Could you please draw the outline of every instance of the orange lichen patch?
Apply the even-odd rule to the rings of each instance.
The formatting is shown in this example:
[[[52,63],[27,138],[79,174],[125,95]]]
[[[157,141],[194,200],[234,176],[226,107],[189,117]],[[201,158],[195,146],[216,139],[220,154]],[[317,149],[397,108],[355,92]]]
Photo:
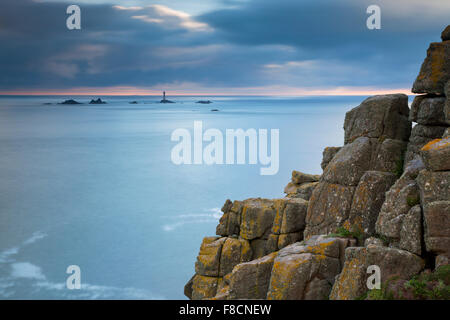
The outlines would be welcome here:
[[[450,139],[448,138],[444,138],[446,139],[436,139],[431,141],[422,148],[421,151],[440,150],[445,148],[450,147]]]
[[[326,249],[335,243],[335,240],[331,240],[330,238],[330,241],[326,242],[322,242],[316,245],[310,245],[306,247],[306,251],[313,254],[318,255],[317,258],[320,260],[325,259],[327,255],[326,254]]]
[[[306,263],[310,262],[311,254],[301,254],[299,255],[293,255],[286,259],[279,260],[274,262],[272,269],[272,273],[270,285],[269,290],[267,297],[268,300],[283,300],[289,298],[289,289],[291,284],[294,283],[293,278],[299,273],[299,269]]]

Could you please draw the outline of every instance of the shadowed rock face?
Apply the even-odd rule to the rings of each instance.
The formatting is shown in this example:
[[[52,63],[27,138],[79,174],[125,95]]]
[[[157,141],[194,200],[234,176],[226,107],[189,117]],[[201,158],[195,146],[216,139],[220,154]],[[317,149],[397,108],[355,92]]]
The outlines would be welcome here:
[[[185,295],[192,299],[355,299],[367,292],[368,266],[375,265],[380,268],[382,283],[395,277],[400,284],[423,271],[425,265],[431,268],[450,263],[450,91],[448,50],[450,41],[450,25],[442,34],[444,42],[431,44],[428,54],[412,91],[426,94],[415,98],[410,113],[405,95],[399,94],[370,97],[346,114],[344,147],[328,147],[323,152],[322,177],[294,171],[291,180],[285,189],[286,197],[282,199],[249,199],[242,201],[226,201],[222,209],[223,213],[216,231],[218,236],[204,238],[196,263],[196,273],[185,286]],[[411,132],[411,122],[417,123]]]

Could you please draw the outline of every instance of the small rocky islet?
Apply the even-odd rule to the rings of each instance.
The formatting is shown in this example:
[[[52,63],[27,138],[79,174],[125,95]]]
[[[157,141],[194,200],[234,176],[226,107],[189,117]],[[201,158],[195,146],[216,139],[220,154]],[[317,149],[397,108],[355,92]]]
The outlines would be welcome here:
[[[237,299],[311,300],[398,299],[450,299],[450,32],[450,25],[442,33],[442,42],[432,43],[411,92],[418,94],[409,109],[407,96],[403,94],[377,95],[365,100],[357,107],[347,112],[344,123],[345,137],[343,147],[325,147],[321,166],[323,170],[322,176],[293,171],[291,180],[284,190],[286,197],[279,199],[252,198],[241,201],[226,200],[215,236],[203,238],[195,266],[195,273],[185,286],[184,293],[190,299],[232,300]],[[368,266],[379,266],[381,273],[381,289],[368,290]]]
[[[64,105],[75,105],[84,104],[81,102],[79,102],[73,99],[69,99],[59,103],[57,104]],[[96,99],[91,99],[89,103],[90,104],[104,104],[108,103],[104,101],[100,98]],[[52,104],[50,103],[46,103],[46,105]]]

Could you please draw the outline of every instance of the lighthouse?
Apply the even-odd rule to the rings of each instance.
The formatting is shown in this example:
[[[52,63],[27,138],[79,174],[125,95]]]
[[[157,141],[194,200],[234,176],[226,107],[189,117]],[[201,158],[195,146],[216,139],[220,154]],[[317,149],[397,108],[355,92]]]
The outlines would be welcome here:
[[[162,103],[173,103],[175,102],[166,99],[166,93],[167,92],[163,91],[163,99],[159,102]]]

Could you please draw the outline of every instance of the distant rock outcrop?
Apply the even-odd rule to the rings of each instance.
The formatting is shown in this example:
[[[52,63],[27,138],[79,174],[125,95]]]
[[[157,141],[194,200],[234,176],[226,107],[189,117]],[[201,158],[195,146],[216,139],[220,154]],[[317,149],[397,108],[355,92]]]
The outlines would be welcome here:
[[[194,277],[185,285],[185,294],[192,299],[323,299],[344,300],[364,298],[371,299],[371,293],[406,299],[421,299],[450,297],[448,276],[450,256],[450,25],[442,34],[443,43],[432,43],[413,88],[414,92],[424,94],[416,97],[410,112],[407,96],[402,94],[372,96],[346,114],[344,126],[345,134],[344,147],[328,147],[323,151],[322,176],[293,171],[291,180],[285,188],[286,197],[282,199],[250,199],[232,202],[228,199],[222,209],[223,213],[216,231],[217,237],[208,237],[203,240],[197,260]],[[368,290],[368,266],[376,266],[381,270],[381,290]],[[439,281],[432,277],[431,273],[441,275]],[[412,288],[419,284],[420,294]],[[411,131],[412,121],[417,123]]]
[[[213,102],[209,100],[199,100],[201,101],[197,101],[196,103],[201,104],[210,104]]]
[[[101,98],[99,98],[95,100],[93,99],[88,103],[90,104],[106,104],[106,102],[101,100]]]
[[[69,105],[83,104],[72,99],[68,99],[70,100],[66,100],[58,104]]]

